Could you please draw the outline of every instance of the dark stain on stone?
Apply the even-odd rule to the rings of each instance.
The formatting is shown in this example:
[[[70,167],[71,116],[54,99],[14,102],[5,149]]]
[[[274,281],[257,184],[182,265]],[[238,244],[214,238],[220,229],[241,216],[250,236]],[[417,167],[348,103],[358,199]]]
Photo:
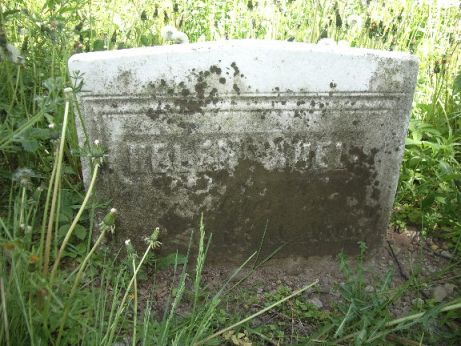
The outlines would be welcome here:
[[[359,123],[359,121],[357,120],[355,120],[351,123],[354,125],[358,125]]]
[[[380,194],[380,190],[377,188],[373,188],[371,196],[371,198],[377,201],[379,200]]]
[[[219,67],[215,65],[212,65],[210,68],[210,72],[219,75],[222,73],[222,69]]]
[[[219,81],[221,84],[225,84],[226,82],[226,78],[222,77],[220,79],[219,77]]]
[[[233,75],[236,76],[240,73],[240,71],[235,62],[232,62],[231,65],[232,69],[233,67],[234,73]]]
[[[334,89],[335,87],[336,89],[337,85],[336,83],[332,81],[330,84],[330,88]]]
[[[305,101],[301,100],[298,100],[296,104],[298,105],[296,106],[299,106],[305,104]]]
[[[120,73],[117,79],[121,82],[121,84],[127,85],[131,83],[132,81],[132,72],[129,70],[127,70]]]
[[[195,90],[198,98],[201,99],[203,99],[205,94],[205,88],[207,87],[207,83],[203,81],[198,81],[194,87]]]
[[[157,120],[159,117],[160,113],[152,108],[148,108],[147,112],[146,113],[146,114],[149,118],[153,120]]]
[[[236,83],[234,83],[233,86],[234,92],[235,90],[237,94],[240,95],[240,89]]]
[[[208,176],[226,186],[226,195],[233,198],[221,198],[215,208],[218,212],[214,214],[208,213],[207,222],[208,229],[215,230],[209,254],[211,261],[218,261],[223,255],[227,258],[246,257],[258,247],[267,222],[267,233],[261,255],[267,255],[284,243],[290,243],[276,255],[282,257],[291,255],[310,256],[344,250],[347,253],[357,253],[359,249],[357,243],[358,239],[365,241],[370,245],[377,242],[380,236],[373,230],[377,227],[380,214],[380,206],[367,204],[367,193],[366,186],[371,183],[375,152],[367,154],[357,147],[350,150],[349,155],[344,155],[341,159],[347,169],[336,171],[309,171],[299,172],[288,169],[275,171],[269,171],[260,164],[251,160],[241,160],[232,175],[225,171],[206,173]],[[375,200],[379,199],[380,190],[375,188],[370,197]],[[351,215],[361,215],[363,224],[351,217]],[[351,161],[350,154],[359,156],[359,162]],[[354,206],[349,203],[350,198],[358,202]],[[242,220],[249,220],[242,230]],[[251,151],[249,141],[245,150]],[[327,198],[333,194],[338,197],[331,199]],[[250,180],[252,185],[245,184]],[[331,210],[337,211],[332,215]],[[240,229],[240,232],[231,231]]]

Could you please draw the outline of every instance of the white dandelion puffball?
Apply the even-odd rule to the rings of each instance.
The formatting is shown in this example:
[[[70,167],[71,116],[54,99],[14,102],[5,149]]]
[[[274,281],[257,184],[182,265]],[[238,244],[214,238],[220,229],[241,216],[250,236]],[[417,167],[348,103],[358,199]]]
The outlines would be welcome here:
[[[130,245],[131,241],[132,240],[128,239],[126,241],[125,239],[125,244],[126,246]]]
[[[347,24],[351,27],[358,29],[361,29],[363,25],[363,20],[361,16],[352,14],[353,15],[348,16],[347,19]]]
[[[174,34],[178,31],[175,28],[169,25],[167,25],[161,29],[161,36],[165,41],[169,41],[173,40],[173,38]]]
[[[189,41],[188,36],[184,33],[171,26],[167,25],[167,26],[163,27],[161,31],[161,35],[164,41],[169,41],[173,42],[177,44],[189,43]]]
[[[173,40],[176,44],[180,44],[189,43],[189,41],[188,37],[185,33],[178,31],[176,31],[173,35],[172,42]]]
[[[114,214],[117,213],[117,209],[115,208],[111,208],[110,213]]]
[[[93,144],[94,142],[94,145],[98,146],[100,143],[101,142],[97,139],[95,140],[94,140]]]
[[[21,65],[25,63],[24,57],[21,56],[19,49],[12,45],[7,43],[4,47],[0,46],[0,62],[2,59],[8,60],[16,64],[20,64]]]

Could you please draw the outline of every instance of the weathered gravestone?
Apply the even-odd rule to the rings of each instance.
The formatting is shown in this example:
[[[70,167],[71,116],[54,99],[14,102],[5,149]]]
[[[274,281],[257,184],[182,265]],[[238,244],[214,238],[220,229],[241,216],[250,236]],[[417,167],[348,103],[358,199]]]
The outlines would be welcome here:
[[[286,242],[278,256],[302,256],[334,254],[341,250],[356,252],[358,241],[365,241],[370,248],[379,245],[385,234],[395,193],[417,72],[417,59],[402,53],[274,41],[244,40],[155,47],[74,55],[69,62],[70,71],[83,73],[83,87],[78,96],[90,140],[98,139],[108,150],[107,162],[97,185],[100,197],[111,199],[119,212],[118,241],[128,238],[139,241],[156,226],[167,232],[163,239],[165,253],[187,247],[192,228],[197,229],[202,211],[208,232],[214,234],[209,254],[212,259],[224,261],[240,261],[257,249],[267,225],[263,246],[263,256]],[[85,139],[80,128],[80,140],[83,145]],[[88,165],[84,161],[84,167],[88,181]]]

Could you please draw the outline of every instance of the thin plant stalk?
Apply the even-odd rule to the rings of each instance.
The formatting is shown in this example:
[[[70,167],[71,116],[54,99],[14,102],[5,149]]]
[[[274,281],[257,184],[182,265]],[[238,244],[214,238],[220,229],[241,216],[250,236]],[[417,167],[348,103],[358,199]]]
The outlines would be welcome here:
[[[137,286],[136,271],[136,267],[135,256],[133,256],[132,263],[133,270],[134,274],[133,274],[135,279],[134,282],[134,312],[133,325],[132,346],[136,346],[136,328],[137,324],[138,304],[138,295]]]
[[[46,238],[45,245],[44,259],[43,268],[43,274],[47,276],[49,269],[50,254],[51,246],[53,225],[55,216],[56,206],[59,189],[63,160],[65,141],[67,127],[69,108],[70,103],[68,97],[65,103],[64,115],[60,140],[59,150],[58,151],[56,173],[52,198]],[[64,94],[68,93],[67,87]]]
[[[51,271],[50,278],[51,283],[55,275],[61,259],[65,249],[76,226],[81,217],[92,194],[95,184],[97,178],[98,172],[100,166],[99,163],[96,163],[93,173],[91,181],[84,199],[80,208],[71,225],[68,230],[57,255],[55,262]]]
[[[2,305],[3,323],[4,321],[5,336],[6,346],[10,346],[10,342],[9,327],[7,312],[6,303],[4,284],[3,278],[0,278],[0,289]]]
[[[39,249],[40,253],[43,253],[44,248],[45,236],[45,231],[47,223],[48,210],[50,201],[53,184],[56,173],[57,161],[55,160],[54,162],[52,171],[48,186],[47,192],[44,209],[43,214],[41,230],[40,239]],[[44,265],[43,264],[43,258],[44,257],[40,256],[40,266]]]
[[[114,336],[115,330],[118,324],[119,319],[124,309],[125,305],[127,299],[132,286],[136,280],[136,277],[139,271],[152,247],[150,244],[149,244],[134,273],[130,281],[117,311],[113,322],[107,331],[101,343],[101,345],[105,344],[112,345],[112,340]]]
[[[390,321],[386,323],[386,327],[390,327],[410,320],[414,320],[419,318],[423,316],[426,312],[421,312],[414,314],[410,315]],[[440,312],[445,312],[453,310],[460,309],[461,307],[461,302],[457,302],[459,303],[452,304],[445,306],[440,309]]]
[[[245,318],[240,321],[235,323],[230,326],[223,329],[211,335],[200,341],[195,343],[194,345],[201,345],[216,337],[225,333],[259,316],[272,309],[290,299],[300,294],[310,288],[314,286],[318,283],[318,279],[312,283],[294,292],[288,296],[251,315]]]
[[[63,315],[61,319],[60,326],[56,343],[59,346],[67,317],[70,310],[72,299],[76,291],[81,279],[83,273],[89,260],[95,251],[102,241],[108,229],[102,229],[101,233],[90,251],[87,255],[82,263],[74,281],[68,300],[65,306]]]
[[[423,317],[427,312],[418,313],[406,316],[387,322],[384,326],[387,327],[392,327],[400,324],[404,322],[417,320],[419,318]],[[448,305],[440,309],[440,312],[444,312],[459,309],[461,308],[461,302]],[[347,335],[341,339],[337,340],[337,344],[353,338],[361,332],[356,332]],[[369,339],[370,342],[389,333],[393,331],[393,329],[389,329],[391,330],[384,331],[378,335],[371,340]]]

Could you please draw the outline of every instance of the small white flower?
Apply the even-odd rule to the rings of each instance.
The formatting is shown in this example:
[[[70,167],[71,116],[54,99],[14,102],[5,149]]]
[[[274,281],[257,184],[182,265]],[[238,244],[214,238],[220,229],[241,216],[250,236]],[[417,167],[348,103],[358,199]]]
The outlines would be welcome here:
[[[4,47],[0,46],[0,60],[5,59],[5,60],[9,60],[14,63],[22,65],[23,63],[24,65],[24,57],[21,56],[19,49],[12,45],[7,43]]]
[[[164,41],[171,41],[177,44],[189,43],[189,41],[188,36],[184,33],[171,26],[167,25],[161,29],[161,35]]]
[[[97,139],[95,140],[94,140],[93,144],[94,142],[94,145],[98,146],[100,143],[101,142]]]
[[[173,37],[176,32],[177,32],[176,28],[173,27],[169,25],[167,25],[161,29],[161,36],[165,41],[169,41],[173,40]]]
[[[130,239],[126,239],[128,240],[125,240],[125,245],[128,246],[131,244],[131,240]]]
[[[110,213],[114,214],[117,213],[117,209],[115,208],[111,208]]]
[[[15,172],[12,177],[14,181],[18,181],[23,185],[27,185],[32,177],[36,176],[33,170],[29,168],[18,168]]]
[[[54,123],[50,123],[48,126],[49,129],[54,129],[55,128],[55,124]]]
[[[185,33],[178,31],[176,31],[173,35],[172,41],[173,41],[177,44],[182,44],[189,43],[189,41],[188,37]]]
[[[333,39],[329,38],[323,38],[319,40],[317,44],[319,45],[326,46],[336,46],[336,42]]]
[[[354,28],[359,30],[361,29],[363,25],[363,21],[362,17],[358,15],[353,14],[347,17],[347,25],[348,23],[349,27]]]

